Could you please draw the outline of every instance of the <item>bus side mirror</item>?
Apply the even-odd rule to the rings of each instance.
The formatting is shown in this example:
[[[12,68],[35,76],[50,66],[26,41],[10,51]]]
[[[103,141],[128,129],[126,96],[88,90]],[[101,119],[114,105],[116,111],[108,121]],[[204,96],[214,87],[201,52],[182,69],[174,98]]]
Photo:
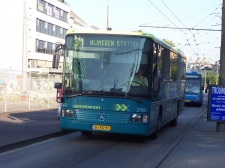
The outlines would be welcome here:
[[[60,55],[57,54],[53,55],[52,69],[53,68],[54,68],[58,69],[59,65],[60,57]]]
[[[58,82],[54,84],[54,88],[57,89],[61,89],[62,87],[62,83],[58,83]]]
[[[159,92],[160,90],[160,84],[161,78],[160,77],[156,77],[154,78],[153,91],[155,92]]]

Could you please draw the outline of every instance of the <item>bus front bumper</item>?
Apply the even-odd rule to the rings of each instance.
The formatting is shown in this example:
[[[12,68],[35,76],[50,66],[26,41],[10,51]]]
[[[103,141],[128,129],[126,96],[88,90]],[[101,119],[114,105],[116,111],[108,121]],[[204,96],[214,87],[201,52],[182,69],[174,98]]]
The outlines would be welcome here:
[[[136,123],[118,124],[100,123],[95,123],[81,122],[74,119],[66,119],[62,117],[60,120],[60,128],[63,130],[83,131],[98,132],[115,133],[124,134],[139,135],[144,136],[148,136],[152,133],[154,132],[155,128],[149,129],[150,128],[149,123]]]

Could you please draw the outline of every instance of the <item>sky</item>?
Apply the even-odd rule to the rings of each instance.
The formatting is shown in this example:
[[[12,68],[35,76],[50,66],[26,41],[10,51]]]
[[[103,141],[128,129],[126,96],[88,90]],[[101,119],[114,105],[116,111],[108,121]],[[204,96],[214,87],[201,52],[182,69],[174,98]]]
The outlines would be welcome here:
[[[131,30],[129,31],[141,30],[144,32],[151,33],[161,39],[167,39],[171,41],[184,52],[186,56],[194,61],[200,58],[212,63],[220,59],[221,31],[215,31],[217,30],[221,30],[222,0],[148,0],[66,0],[73,12],[75,13],[84,21],[89,25],[93,25],[101,29],[106,29],[107,21],[107,5],[109,8],[108,23],[112,30]]]
[[[1,4],[2,8],[0,11],[0,15],[3,17],[0,17],[0,24],[1,22],[0,30],[1,34],[0,43],[0,49],[1,53],[0,58],[1,58],[0,63],[0,73],[2,69],[6,69],[21,70],[22,68],[21,63],[22,65],[22,55],[23,27],[23,19],[22,21],[23,15],[23,3],[20,2],[23,0],[8,0],[6,1],[0,1],[0,6]]]

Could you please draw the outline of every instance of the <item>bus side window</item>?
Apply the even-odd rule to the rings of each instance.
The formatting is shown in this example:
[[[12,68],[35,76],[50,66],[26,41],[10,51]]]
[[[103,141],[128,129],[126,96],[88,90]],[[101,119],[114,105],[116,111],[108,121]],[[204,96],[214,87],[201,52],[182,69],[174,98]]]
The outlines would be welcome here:
[[[152,68],[153,72],[153,78],[155,78],[157,74],[157,56],[158,44],[154,43],[153,44],[153,70]]]

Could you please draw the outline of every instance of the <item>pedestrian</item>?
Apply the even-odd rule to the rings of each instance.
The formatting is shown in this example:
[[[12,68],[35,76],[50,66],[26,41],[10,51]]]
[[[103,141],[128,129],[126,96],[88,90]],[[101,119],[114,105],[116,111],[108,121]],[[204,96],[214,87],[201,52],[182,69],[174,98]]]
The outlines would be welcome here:
[[[57,95],[58,109],[58,121],[60,118],[61,109],[62,103],[61,102],[62,92],[62,88],[58,89],[57,90]]]

